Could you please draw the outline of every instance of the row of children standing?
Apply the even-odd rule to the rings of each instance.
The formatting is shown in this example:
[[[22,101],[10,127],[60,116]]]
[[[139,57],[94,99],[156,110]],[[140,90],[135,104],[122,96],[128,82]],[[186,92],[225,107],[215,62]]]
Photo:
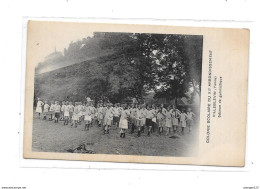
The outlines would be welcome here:
[[[75,127],[85,121],[87,126],[88,126],[92,123],[96,123],[97,113],[96,109],[91,102],[77,102],[73,103],[68,101],[63,101],[61,105],[59,101],[52,101],[50,106],[47,100],[43,101],[41,101],[39,97],[38,100],[36,110],[36,114],[37,112],[40,119],[42,113],[43,117],[44,118],[42,119],[52,121],[53,119],[55,123],[58,123],[60,119],[61,120],[64,121],[64,125],[69,125],[67,124],[71,123],[71,127]],[[85,131],[87,128],[86,126]]]
[[[109,131],[112,125],[120,128],[120,137],[125,138],[126,130],[129,129],[131,134],[137,129],[137,136],[140,137],[143,132],[147,129],[147,134],[149,137],[157,125],[160,136],[166,128],[166,135],[168,135],[171,131],[176,132],[178,127],[181,128],[181,133],[184,134],[184,128],[187,126],[191,132],[193,125],[193,121],[196,115],[188,107],[187,112],[183,108],[181,112],[173,106],[169,105],[165,108],[163,104],[159,106],[151,105],[141,105],[135,104],[129,105],[116,103],[114,106],[110,103],[104,104],[98,104],[96,109],[91,102],[75,102],[75,107],[72,102],[63,102],[60,106],[58,101],[54,102],[49,105],[46,100],[44,103],[39,99],[38,100],[36,111],[40,115],[43,111],[43,119],[48,120],[54,120],[57,124],[59,120],[64,120],[64,125],[71,123],[71,127],[76,127],[83,122],[86,124],[83,130],[89,130],[89,127],[95,125],[102,126],[104,134],[109,134]],[[48,115],[50,119],[46,119]]]

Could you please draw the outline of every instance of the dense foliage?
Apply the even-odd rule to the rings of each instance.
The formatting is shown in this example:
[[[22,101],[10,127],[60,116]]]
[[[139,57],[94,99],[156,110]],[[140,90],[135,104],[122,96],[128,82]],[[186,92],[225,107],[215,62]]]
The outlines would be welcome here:
[[[66,87],[58,96],[64,96],[61,98],[71,98],[75,100],[88,96],[95,100],[108,99],[112,102],[117,102],[127,98],[136,98],[139,102],[148,94],[155,93],[154,98],[165,98],[169,100],[180,98],[188,95],[191,100],[195,93],[200,95],[200,91],[202,59],[202,36],[153,34],[123,33],[105,33],[97,32],[92,36],[70,44],[68,48],[64,49],[64,53],[63,57],[59,57],[59,61],[68,61],[72,62],[81,61],[81,64],[76,64],[47,73],[37,75],[35,82],[36,95],[48,96],[41,85],[51,79],[52,84],[62,84],[64,80]]]

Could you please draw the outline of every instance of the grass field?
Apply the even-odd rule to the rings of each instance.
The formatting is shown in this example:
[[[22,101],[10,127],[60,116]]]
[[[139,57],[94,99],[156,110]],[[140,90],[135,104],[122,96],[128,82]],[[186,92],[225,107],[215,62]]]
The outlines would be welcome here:
[[[68,149],[73,149],[82,143],[86,144],[86,149],[94,151],[94,153],[99,154],[137,155],[160,156],[175,156],[179,157],[192,156],[196,156],[196,151],[195,151],[198,141],[198,126],[194,126],[193,130],[190,134],[187,127],[183,136],[180,133],[165,135],[165,131],[161,136],[158,133],[157,128],[154,133],[153,132],[149,138],[147,135],[147,131],[140,136],[142,137],[137,137],[137,133],[131,134],[128,131],[125,138],[120,138],[119,129],[112,126],[109,134],[103,135],[102,127],[92,126],[89,131],[82,131],[84,126],[83,123],[76,128],[71,128],[70,125],[66,126],[63,126],[63,121],[59,121],[59,123],[55,123],[52,121],[48,121],[40,119],[34,114],[33,126],[32,149],[33,151],[42,152],[67,152]]]

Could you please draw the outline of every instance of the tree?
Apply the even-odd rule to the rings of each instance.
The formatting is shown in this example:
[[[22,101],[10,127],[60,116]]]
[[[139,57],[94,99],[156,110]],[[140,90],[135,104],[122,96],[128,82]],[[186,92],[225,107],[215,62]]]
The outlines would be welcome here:
[[[163,41],[163,46],[156,51],[155,55],[157,59],[157,66],[158,64],[157,74],[159,85],[156,89],[155,98],[165,98],[169,100],[175,99],[175,103],[177,103],[177,98],[180,98],[187,95],[185,94],[193,87],[194,91],[201,93],[197,90],[197,86],[201,79],[201,66],[202,58],[201,60],[202,52],[202,36],[171,35],[166,35]]]
[[[186,36],[184,42],[185,46],[186,62],[187,62],[186,69],[189,74],[187,76],[187,80],[191,83],[189,83],[193,90],[193,91],[199,95],[200,95],[201,86],[201,82],[202,62],[202,54],[203,40],[203,36]]]
[[[62,60],[69,62],[82,62],[82,66],[73,66],[73,68],[64,69],[64,73],[56,73],[60,79],[69,77],[73,78],[74,85],[67,89],[66,95],[79,100],[87,96],[97,101],[109,99],[112,102],[117,102],[127,98],[135,98],[140,101],[148,94],[155,93],[155,98],[165,98],[169,100],[180,98],[186,95],[188,91],[192,98],[195,93],[200,94],[201,73],[202,51],[202,36],[177,35],[169,34],[122,33],[102,32],[95,32],[93,36],[75,42],[71,42],[68,48],[64,50],[64,56]],[[39,89],[36,93],[41,93]],[[40,81],[35,82],[40,84]]]

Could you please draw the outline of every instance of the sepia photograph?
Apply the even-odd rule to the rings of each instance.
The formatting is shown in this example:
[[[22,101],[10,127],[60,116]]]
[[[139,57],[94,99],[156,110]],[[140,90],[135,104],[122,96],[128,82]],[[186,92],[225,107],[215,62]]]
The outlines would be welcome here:
[[[84,38],[69,39],[72,41],[67,45],[57,50],[58,41],[52,41],[53,53],[41,55],[45,58],[35,66],[34,89],[34,107],[32,146],[32,151],[76,153],[88,153],[157,156],[196,156],[195,152],[191,150],[195,148],[198,143],[198,139],[200,108],[200,98],[203,36],[197,35],[157,34],[145,33],[94,32],[90,35],[86,34]]]
[[[24,158],[56,159],[98,161],[157,163],[242,165],[244,160],[245,120],[243,116],[236,123],[229,112],[241,111],[237,115],[244,115],[245,109],[238,109],[234,106],[226,106],[228,97],[236,90],[239,96],[231,97],[238,100],[243,104],[246,99],[246,83],[242,85],[240,81],[247,77],[244,71],[239,70],[241,78],[233,78],[238,76],[230,74],[226,70],[232,70],[232,64],[224,64],[225,60],[246,67],[245,61],[247,56],[247,30],[159,26],[80,23],[29,21],[27,32],[27,51],[25,115]],[[219,132],[229,129],[222,122],[229,123],[229,128],[234,128],[238,123],[243,125],[231,137],[227,137],[229,131],[224,134]],[[235,156],[231,155],[227,158],[217,157],[223,153],[236,154],[237,161],[234,161]],[[234,54],[238,52],[237,47],[239,47],[239,55],[227,57],[227,54]],[[235,87],[234,82],[240,87]],[[219,144],[218,140],[224,141]]]

